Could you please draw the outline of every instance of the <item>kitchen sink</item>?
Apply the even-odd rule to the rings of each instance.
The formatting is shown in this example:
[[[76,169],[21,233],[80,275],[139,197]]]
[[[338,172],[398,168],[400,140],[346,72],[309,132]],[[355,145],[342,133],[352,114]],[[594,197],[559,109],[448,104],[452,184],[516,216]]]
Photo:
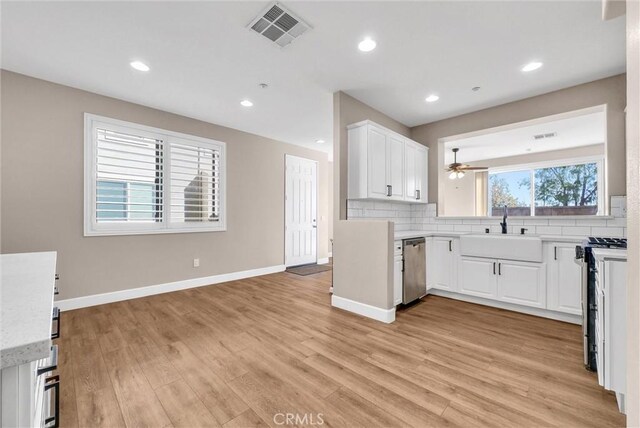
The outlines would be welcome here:
[[[461,255],[468,256],[492,258],[536,262],[542,262],[542,241],[540,237],[529,235],[503,234],[470,234],[468,235],[462,235],[460,239],[460,247]]]

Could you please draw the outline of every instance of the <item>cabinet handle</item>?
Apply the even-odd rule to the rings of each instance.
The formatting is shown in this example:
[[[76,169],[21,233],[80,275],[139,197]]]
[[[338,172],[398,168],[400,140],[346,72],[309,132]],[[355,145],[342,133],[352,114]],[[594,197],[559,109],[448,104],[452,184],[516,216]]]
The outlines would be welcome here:
[[[498,275],[501,275],[501,263],[498,263]]]
[[[496,262],[493,262],[493,273],[495,276],[496,272]]]
[[[56,321],[56,331],[51,333],[51,340],[55,339],[60,338],[61,327],[60,312],[59,308],[54,306],[53,310],[52,321]]]
[[[453,241],[449,240],[449,250],[451,253],[452,249],[452,242]]]
[[[50,365],[45,367],[39,368],[38,368],[36,372],[37,376],[50,372],[56,369],[57,369],[58,351],[58,345],[53,345],[51,348],[51,352]]]
[[[387,195],[385,195],[389,197],[392,196],[392,187],[391,185],[387,185]]]
[[[421,196],[420,195],[420,190],[416,190],[416,198],[414,199],[419,200],[420,200]]]
[[[54,415],[45,418],[44,424],[45,428],[59,428],[60,400],[60,385],[59,374],[54,376],[48,377],[45,381],[44,391],[47,391],[53,388],[55,396],[54,399]]]
[[[554,246],[554,260],[557,260],[557,246]]]

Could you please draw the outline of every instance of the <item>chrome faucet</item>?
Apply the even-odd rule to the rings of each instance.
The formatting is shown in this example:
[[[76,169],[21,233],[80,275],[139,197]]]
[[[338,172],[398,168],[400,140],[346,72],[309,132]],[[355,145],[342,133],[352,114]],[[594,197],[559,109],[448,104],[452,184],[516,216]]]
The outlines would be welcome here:
[[[507,209],[507,205],[504,206],[504,211],[503,220],[500,224],[501,228],[501,233],[503,234],[507,234],[507,220],[508,214]]]

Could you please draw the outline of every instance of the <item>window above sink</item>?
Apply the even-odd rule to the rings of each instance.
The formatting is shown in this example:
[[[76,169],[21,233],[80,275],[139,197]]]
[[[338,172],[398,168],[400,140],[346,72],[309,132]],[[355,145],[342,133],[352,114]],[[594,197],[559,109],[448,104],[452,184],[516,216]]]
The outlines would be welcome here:
[[[606,216],[608,212],[607,189],[607,113],[606,104],[579,110],[439,139],[438,147],[440,164],[438,182],[438,217],[502,217],[506,205],[509,217],[568,217]]]
[[[510,217],[526,216],[565,216],[600,215],[604,204],[603,168],[604,156],[591,157],[526,165],[516,165],[506,168],[489,168],[487,186],[478,189],[479,196],[487,199],[487,216],[503,216],[506,207]]]

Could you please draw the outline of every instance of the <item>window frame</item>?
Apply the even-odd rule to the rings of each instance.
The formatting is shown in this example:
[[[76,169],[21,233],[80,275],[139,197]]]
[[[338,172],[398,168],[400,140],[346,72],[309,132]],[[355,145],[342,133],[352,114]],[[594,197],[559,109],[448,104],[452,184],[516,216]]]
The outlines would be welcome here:
[[[226,225],[226,143],[210,139],[101,116],[85,112],[84,117],[84,236],[107,236],[207,232],[223,232],[227,230]],[[104,128],[125,133],[132,132],[139,135],[161,140],[163,144],[163,187],[162,220],[158,222],[97,222],[96,208],[97,178],[96,166],[97,128]],[[219,222],[189,222],[171,223],[171,147],[172,143],[218,150],[220,154],[219,169]]]
[[[597,178],[598,182],[597,201],[597,211],[595,216],[604,216],[605,208],[605,198],[604,194],[605,188],[605,175],[604,171],[605,159],[605,155],[599,155],[595,156],[586,156],[573,159],[569,159],[553,161],[547,161],[498,167],[492,167],[487,169],[487,182],[490,183],[490,174],[525,171],[530,171],[531,183],[530,195],[531,203],[531,214],[528,216],[517,216],[522,218],[529,217],[536,217],[535,212],[535,170],[539,169],[596,163],[597,167]],[[492,215],[491,193],[490,188],[487,192],[487,217],[496,217]],[[579,215],[572,215],[568,216],[552,216],[554,218],[577,217],[582,217]],[[583,217],[592,217],[595,215],[586,215]],[[550,216],[541,216],[545,218]]]

